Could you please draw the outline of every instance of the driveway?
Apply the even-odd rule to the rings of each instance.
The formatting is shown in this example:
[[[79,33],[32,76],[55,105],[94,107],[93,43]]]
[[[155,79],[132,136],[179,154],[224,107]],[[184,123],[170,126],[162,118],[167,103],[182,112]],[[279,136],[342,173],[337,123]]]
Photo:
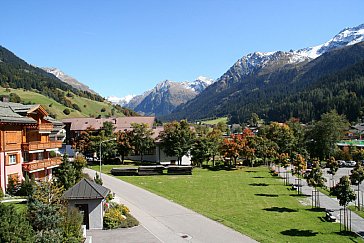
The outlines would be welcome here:
[[[140,222],[142,226],[161,242],[227,242],[231,243],[236,242],[257,242],[252,239],[221,224],[173,202],[140,188],[108,175],[102,174],[103,185],[108,188],[130,209],[133,216]],[[85,172],[89,174],[92,178],[95,176],[95,171],[85,168]],[[123,239],[115,237],[112,241],[103,241],[106,242],[119,242]],[[94,237],[93,242],[99,242]]]

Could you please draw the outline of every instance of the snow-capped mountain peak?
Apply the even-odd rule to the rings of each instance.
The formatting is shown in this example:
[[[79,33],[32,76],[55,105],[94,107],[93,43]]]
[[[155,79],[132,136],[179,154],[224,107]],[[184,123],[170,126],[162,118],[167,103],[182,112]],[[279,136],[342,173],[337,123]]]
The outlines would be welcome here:
[[[250,53],[238,60],[219,80],[228,80],[233,77],[241,77],[247,76],[255,72],[258,72],[264,68],[267,68],[299,63],[317,58],[323,54],[337,48],[355,44],[364,41],[364,24],[359,25],[358,27],[346,28],[341,31],[330,40],[320,45],[305,48],[293,51],[294,50],[289,51],[261,52],[256,52]]]
[[[312,47],[301,49],[295,52],[297,53],[297,54],[311,58],[316,58],[321,55],[336,48],[342,47],[350,45],[353,45],[362,41],[364,41],[364,24],[354,27],[350,28],[346,28],[341,31],[331,39],[323,44]]]
[[[111,102],[116,104],[120,104],[120,105],[129,103],[132,99],[133,97],[134,99],[135,95],[127,95],[127,96],[120,98],[121,97],[111,96],[107,97],[107,100]]]

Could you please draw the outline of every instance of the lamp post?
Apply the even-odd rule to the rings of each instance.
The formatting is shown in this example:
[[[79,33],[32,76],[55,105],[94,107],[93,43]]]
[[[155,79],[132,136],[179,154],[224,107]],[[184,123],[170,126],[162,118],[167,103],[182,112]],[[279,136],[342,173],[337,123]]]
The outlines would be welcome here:
[[[99,167],[100,165],[99,171],[100,169],[100,180],[101,178],[101,173],[102,169],[101,171],[102,163],[102,143],[111,141],[115,141],[116,139],[117,138],[113,138],[111,139],[105,140],[100,142],[100,156],[99,160],[100,164]]]

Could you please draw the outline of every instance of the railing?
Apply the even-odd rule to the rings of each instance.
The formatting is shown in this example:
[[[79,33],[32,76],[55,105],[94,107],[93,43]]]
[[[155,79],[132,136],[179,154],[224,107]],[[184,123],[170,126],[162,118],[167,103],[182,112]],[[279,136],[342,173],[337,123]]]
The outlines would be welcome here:
[[[62,147],[62,141],[54,141],[44,142],[34,141],[36,142],[23,143],[22,145],[22,149],[26,151],[39,150],[45,149],[60,148]]]
[[[62,162],[62,158],[60,157],[55,157],[53,158],[46,159],[42,160],[39,160],[31,162],[23,163],[23,169],[26,171],[30,172],[36,170],[44,169],[53,166],[57,166],[61,164]]]
[[[38,124],[38,130],[43,131],[52,131],[53,129],[53,124],[51,123],[41,123],[43,124]]]

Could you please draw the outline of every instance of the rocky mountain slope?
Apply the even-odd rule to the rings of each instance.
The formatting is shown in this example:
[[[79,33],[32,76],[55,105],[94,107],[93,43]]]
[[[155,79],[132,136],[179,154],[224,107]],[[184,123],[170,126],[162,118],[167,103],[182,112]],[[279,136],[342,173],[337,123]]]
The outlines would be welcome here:
[[[168,80],[163,81],[159,83],[152,89],[147,91],[140,95],[134,96],[127,96],[123,98],[112,97],[108,97],[108,100],[112,102],[116,102],[122,106],[135,110],[136,112],[151,115],[157,115],[157,116],[169,114],[172,111],[178,106],[192,99],[201,92],[207,87],[213,83],[213,80],[205,77],[199,76],[195,81],[189,82],[188,81],[182,82],[176,82]]]
[[[244,122],[254,112],[266,119],[278,119],[273,110],[274,102],[278,103],[294,92],[298,92],[302,89],[309,89],[316,81],[325,76],[333,74],[354,65],[364,59],[360,42],[364,40],[364,24],[353,28],[346,28],[339,33],[330,40],[321,45],[288,52],[282,51],[265,53],[259,52],[255,52],[247,55],[238,60],[234,65],[213,84],[207,88],[192,100],[178,107],[168,116],[161,117],[164,119],[197,119],[215,116],[231,116],[235,122]],[[281,120],[294,115],[288,111],[288,115],[284,112],[285,115],[279,118]],[[307,116],[306,119],[314,118],[316,115]]]
[[[98,94],[96,92],[91,89],[86,85],[80,82],[74,78],[64,73],[64,72],[57,68],[47,67],[42,68],[42,69],[51,74],[52,74],[62,81],[68,84],[77,89],[82,91],[86,91],[94,94]]]

